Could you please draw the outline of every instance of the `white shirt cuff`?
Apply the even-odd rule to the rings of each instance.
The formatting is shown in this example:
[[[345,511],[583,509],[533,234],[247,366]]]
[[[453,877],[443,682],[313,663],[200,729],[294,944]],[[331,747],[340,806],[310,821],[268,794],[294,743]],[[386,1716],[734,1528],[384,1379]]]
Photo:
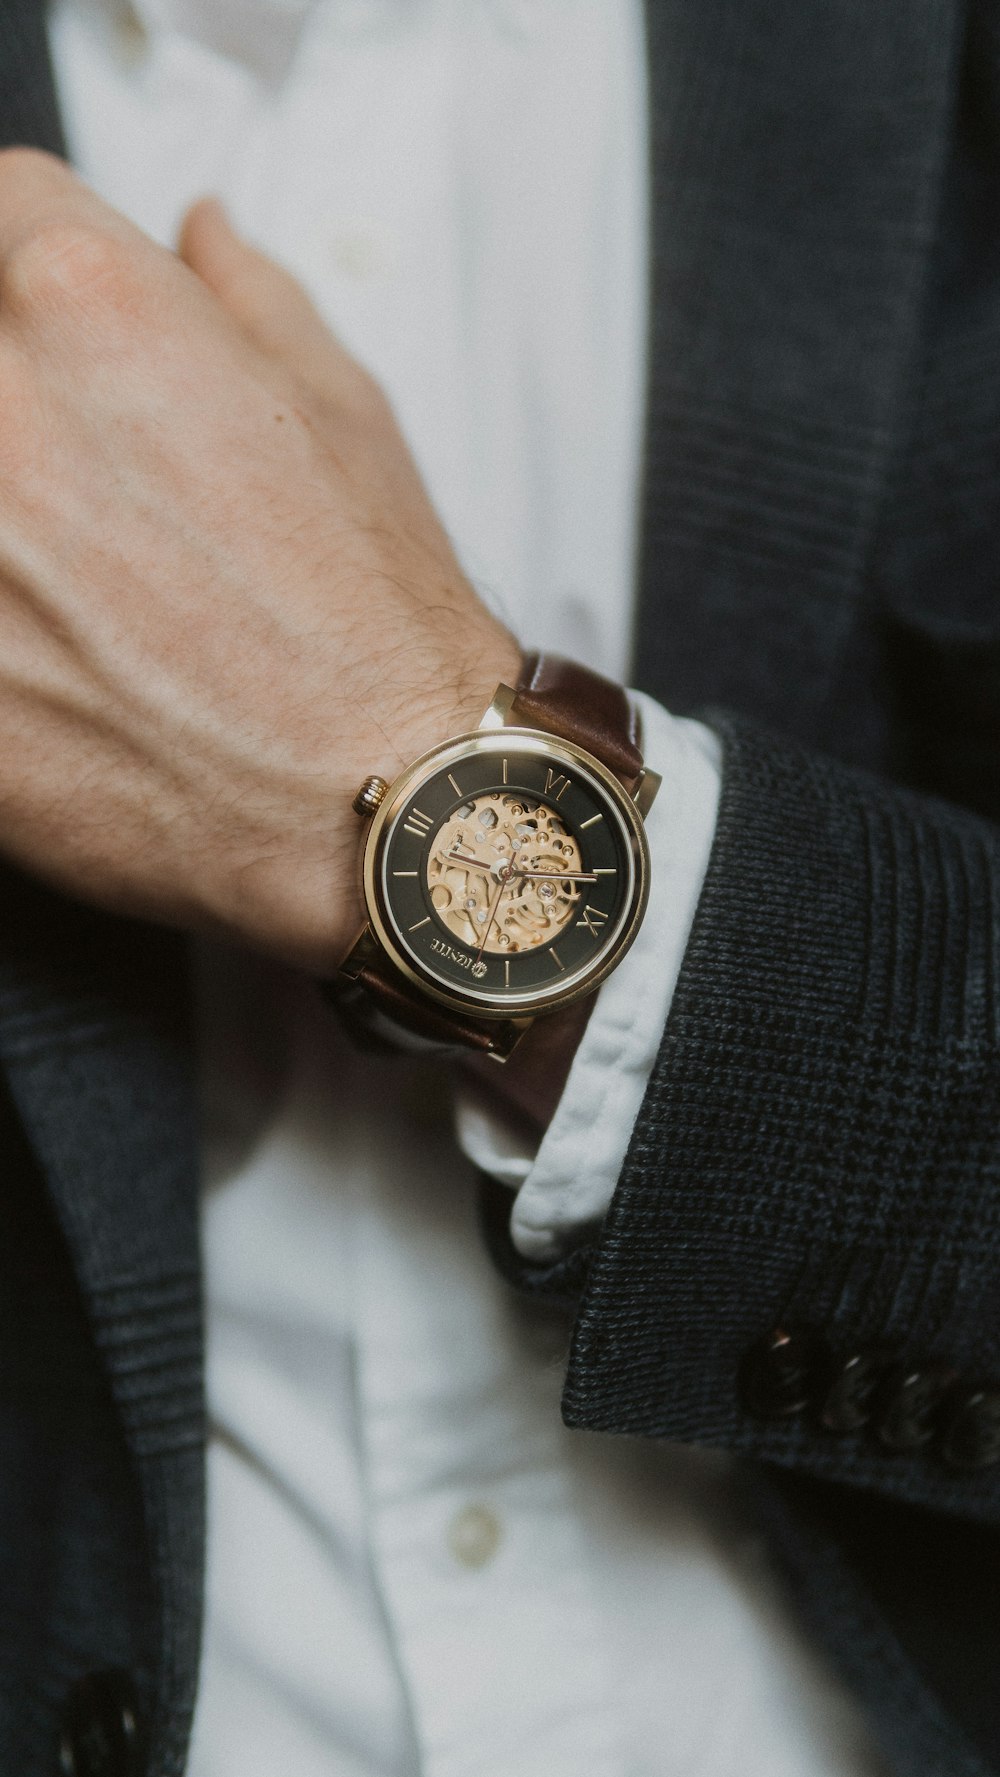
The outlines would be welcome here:
[[[704,879],[715,831],[721,778],[721,745],[716,735],[700,723],[672,717],[648,696],[634,694],[642,716],[643,750],[651,769],[662,772],[663,784],[646,822],[650,851],[650,888],[647,912],[630,952],[600,989],[556,1112],[536,1152],[529,1151],[500,1114],[485,1110],[480,1101],[460,1093],[456,1105],[456,1130],[461,1147],[475,1165],[516,1190],[511,1219],[512,1242],[524,1258],[548,1262],[577,1242],[586,1228],[604,1217],[614,1190],[662,1035]]]

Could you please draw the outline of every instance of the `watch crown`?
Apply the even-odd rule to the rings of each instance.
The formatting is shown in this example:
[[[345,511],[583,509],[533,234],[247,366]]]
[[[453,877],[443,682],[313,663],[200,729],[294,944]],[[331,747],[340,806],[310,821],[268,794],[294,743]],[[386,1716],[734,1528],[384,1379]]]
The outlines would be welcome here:
[[[374,814],[382,802],[389,787],[387,780],[377,775],[370,775],[364,780],[352,803],[353,810],[360,816],[366,817]]]

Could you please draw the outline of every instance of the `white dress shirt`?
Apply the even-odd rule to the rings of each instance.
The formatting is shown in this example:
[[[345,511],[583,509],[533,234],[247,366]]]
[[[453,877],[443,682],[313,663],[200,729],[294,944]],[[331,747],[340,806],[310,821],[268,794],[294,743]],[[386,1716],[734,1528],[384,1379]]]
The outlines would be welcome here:
[[[206,1647],[192,1777],[397,1777],[619,1777],[698,1771],[706,1777],[856,1777],[875,1768],[853,1705],[793,1631],[725,1459],[702,1452],[567,1434],[557,1414],[566,1325],[513,1299],[490,1271],[474,1231],[474,1159],[518,1187],[511,1227],[524,1253],[544,1257],[607,1207],[662,1029],[713,833],[720,767],[714,737],[643,699],[647,759],[666,779],[650,820],[654,900],[636,947],[602,992],[555,1119],[537,1155],[521,1154],[469,1104],[459,1106],[460,1152],[447,1073],[441,1066],[353,1054],[306,983],[242,955],[206,949],[203,960],[210,1518]],[[244,230],[299,274],[330,323],[386,386],[467,571],[525,641],[558,648],[620,677],[628,662],[644,366],[645,130],[642,22],[638,0],[139,0],[64,0],[52,19],[55,63],[74,160],[99,191],[166,243],[193,197],[215,190]]]

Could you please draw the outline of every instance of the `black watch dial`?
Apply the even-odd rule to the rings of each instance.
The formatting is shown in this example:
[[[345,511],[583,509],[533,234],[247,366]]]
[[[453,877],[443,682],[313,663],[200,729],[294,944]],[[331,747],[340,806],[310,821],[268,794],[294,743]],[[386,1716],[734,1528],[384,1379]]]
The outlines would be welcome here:
[[[451,995],[504,1009],[537,1007],[571,994],[613,962],[636,918],[638,817],[631,817],[627,803],[571,752],[556,758],[546,746],[521,747],[513,736],[461,755],[422,776],[404,794],[381,836],[376,880],[380,911],[392,940],[415,973]]]

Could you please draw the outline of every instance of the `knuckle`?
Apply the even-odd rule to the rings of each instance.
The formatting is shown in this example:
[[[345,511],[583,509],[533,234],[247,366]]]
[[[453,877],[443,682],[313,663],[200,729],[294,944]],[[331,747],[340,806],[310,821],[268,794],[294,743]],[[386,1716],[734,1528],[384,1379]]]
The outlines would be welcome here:
[[[30,317],[68,308],[95,307],[125,313],[134,307],[137,295],[136,280],[127,246],[110,233],[92,225],[59,220],[43,223],[28,231],[9,253],[3,271],[3,305],[11,314]]]

